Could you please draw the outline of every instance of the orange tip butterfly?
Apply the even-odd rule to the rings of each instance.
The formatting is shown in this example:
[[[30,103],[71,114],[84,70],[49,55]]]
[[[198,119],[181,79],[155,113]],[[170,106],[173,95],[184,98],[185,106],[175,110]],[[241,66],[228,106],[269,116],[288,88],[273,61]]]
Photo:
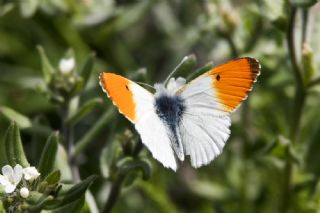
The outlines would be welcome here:
[[[154,95],[139,85],[121,76],[111,73],[100,73],[100,84],[103,90],[118,108],[121,113],[134,124],[136,129],[140,135],[143,143],[151,152],[154,158],[161,162],[164,166],[172,169],[176,171],[178,166],[177,161],[184,161],[186,155],[190,156],[191,164],[194,168],[198,168],[209,163],[221,153],[226,142],[229,137],[231,121],[230,116],[231,112],[235,111],[242,101],[245,100],[260,72],[261,67],[258,61],[252,58],[246,57],[230,61],[224,64],[218,66],[203,74],[186,84],[185,79],[181,78],[171,78],[167,84],[155,84],[156,93]]]

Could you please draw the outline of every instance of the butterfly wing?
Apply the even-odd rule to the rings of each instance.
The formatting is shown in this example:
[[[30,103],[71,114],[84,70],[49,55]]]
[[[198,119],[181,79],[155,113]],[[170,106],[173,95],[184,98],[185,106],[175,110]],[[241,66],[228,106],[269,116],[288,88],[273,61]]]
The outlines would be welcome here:
[[[134,124],[136,129],[139,133],[143,142],[151,152],[154,158],[161,162],[166,167],[176,170],[177,169],[177,165],[165,127],[155,112],[154,103],[154,96],[149,92],[137,84],[121,76],[110,73],[100,73],[100,84],[102,88],[107,94],[118,108],[120,112],[130,120]]]
[[[226,141],[230,134],[230,113],[234,111],[246,97],[251,90],[252,86],[260,72],[260,64],[254,59],[246,57],[234,60],[219,66],[204,74],[198,77],[186,85],[177,92],[185,101],[186,109],[181,122],[180,129],[182,139],[186,155],[190,155],[192,167],[197,168],[210,162],[221,153]]]

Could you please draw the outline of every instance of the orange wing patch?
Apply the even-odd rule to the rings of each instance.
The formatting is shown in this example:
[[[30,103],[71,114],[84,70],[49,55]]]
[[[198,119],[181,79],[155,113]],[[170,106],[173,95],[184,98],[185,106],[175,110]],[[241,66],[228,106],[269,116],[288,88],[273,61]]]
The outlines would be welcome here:
[[[258,61],[252,58],[247,57],[230,61],[215,68],[208,72],[213,77],[213,88],[215,89],[217,97],[224,105],[226,111],[230,112],[236,109],[243,100],[246,99],[248,93],[251,91],[253,83],[256,81],[257,77],[260,73],[260,65]]]
[[[101,73],[99,77],[100,81],[100,84],[102,88],[112,100],[114,104],[118,107],[119,111],[123,114],[132,122],[134,122],[136,117],[136,106],[133,95],[130,89],[130,87],[131,81],[121,76],[115,74],[109,73]]]

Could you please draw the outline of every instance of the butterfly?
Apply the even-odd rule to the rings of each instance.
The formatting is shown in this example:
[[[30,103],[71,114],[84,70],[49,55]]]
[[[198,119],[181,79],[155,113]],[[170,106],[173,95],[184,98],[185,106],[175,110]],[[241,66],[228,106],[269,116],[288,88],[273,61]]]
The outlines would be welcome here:
[[[246,57],[229,61],[216,67],[192,80],[188,83],[182,78],[170,78],[167,84],[154,84],[155,93],[153,94],[133,81],[116,74],[102,72],[99,77],[101,86],[103,90],[113,102],[113,103],[125,117],[135,125],[135,128],[140,135],[142,142],[150,151],[155,159],[162,163],[164,167],[170,168],[175,171],[177,170],[179,161],[183,161],[188,154],[190,156],[191,164],[194,168],[198,168],[209,163],[221,153],[230,134],[230,127],[231,123],[230,114],[237,109],[242,101],[245,100],[260,72],[261,67],[258,61],[252,58]]]

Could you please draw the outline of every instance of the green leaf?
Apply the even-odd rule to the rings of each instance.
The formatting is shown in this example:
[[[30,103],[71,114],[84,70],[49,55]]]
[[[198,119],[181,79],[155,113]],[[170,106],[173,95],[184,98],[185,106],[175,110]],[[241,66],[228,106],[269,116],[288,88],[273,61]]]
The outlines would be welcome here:
[[[310,7],[317,3],[319,1],[317,0],[290,0],[290,3],[295,6],[297,7],[301,7],[305,8]]]
[[[58,147],[59,139],[59,134],[58,132],[54,132],[54,133],[50,135],[42,152],[38,166],[38,170],[40,173],[42,178],[44,178],[53,170]]]
[[[175,76],[186,76],[191,72],[197,61],[196,57],[193,53],[192,55],[185,56],[178,66],[175,69]]]
[[[127,174],[133,171],[142,171],[143,177],[144,180],[148,180],[151,176],[151,163],[146,159],[134,159],[130,157],[128,157],[119,161],[117,164],[118,169],[120,174]]]
[[[37,46],[37,48],[41,58],[42,68],[43,75],[45,82],[49,83],[51,81],[52,77],[52,76],[55,71],[48,58],[42,46]]]
[[[76,156],[82,152],[90,143],[94,142],[94,138],[111,120],[114,116],[114,108],[112,107],[110,107],[99,119],[91,129],[82,137],[78,143],[76,143],[73,155]]]
[[[61,175],[61,174],[60,170],[56,170],[52,172],[46,177],[45,181],[49,184],[47,185],[50,185],[56,184],[60,181]]]
[[[57,208],[52,211],[52,213],[57,213],[74,212],[81,212],[81,210],[85,203],[85,195],[83,195],[78,199],[61,207]]]
[[[100,98],[95,98],[88,101],[73,115],[66,121],[68,125],[72,126],[74,125],[80,120],[92,111],[97,105],[102,103],[102,99]]]
[[[31,191],[29,196],[26,200],[28,204],[35,205],[40,203],[46,196],[43,194],[36,191]]]
[[[94,61],[95,57],[95,53],[90,53],[87,58],[83,64],[81,69],[80,72],[81,77],[82,75],[83,81],[83,89],[86,86],[89,79],[93,70]]]
[[[60,207],[61,207],[74,201],[78,199],[79,197],[84,196],[85,193],[88,188],[91,184],[96,178],[96,176],[92,175],[83,181],[71,187],[70,189],[63,193],[60,193],[56,199],[54,200],[59,200],[59,202],[49,203],[48,203],[44,206],[49,209],[54,209]]]
[[[1,106],[0,108],[0,112],[10,120],[15,121],[20,128],[27,128],[32,126],[32,124],[31,120],[27,117],[10,108],[5,106]]]
[[[13,122],[9,127],[7,131],[6,132],[4,141],[5,141],[6,158],[9,164],[13,166],[17,164],[19,164],[23,167],[28,167],[29,165],[23,149],[23,146],[21,140],[19,128],[15,122]]]
[[[23,1],[18,1],[19,3],[19,5],[22,16],[27,17],[31,17],[36,11],[38,7],[39,3],[39,1],[37,0],[21,0]]]
[[[35,191],[31,191],[29,196],[26,201],[30,206],[28,208],[28,212],[33,213],[33,212],[35,213],[40,212],[43,208],[43,207],[47,202],[51,202],[53,199],[53,197],[51,196],[46,195]]]
[[[307,170],[311,172],[317,176],[318,177],[320,177],[320,163],[319,165],[320,159],[319,151],[320,149],[320,145],[319,141],[320,135],[320,124],[317,124],[313,131],[312,137],[308,145],[307,151],[305,157],[305,163]]]
[[[70,166],[68,160],[68,155],[63,145],[59,144],[58,143],[58,148],[57,155],[55,163],[55,168],[59,169],[61,173],[61,180],[66,181],[72,181],[72,174]]]
[[[209,71],[213,68],[213,63],[208,63],[208,64],[200,68],[195,71],[190,73],[187,77],[187,82],[191,81],[192,80],[202,74]]]

